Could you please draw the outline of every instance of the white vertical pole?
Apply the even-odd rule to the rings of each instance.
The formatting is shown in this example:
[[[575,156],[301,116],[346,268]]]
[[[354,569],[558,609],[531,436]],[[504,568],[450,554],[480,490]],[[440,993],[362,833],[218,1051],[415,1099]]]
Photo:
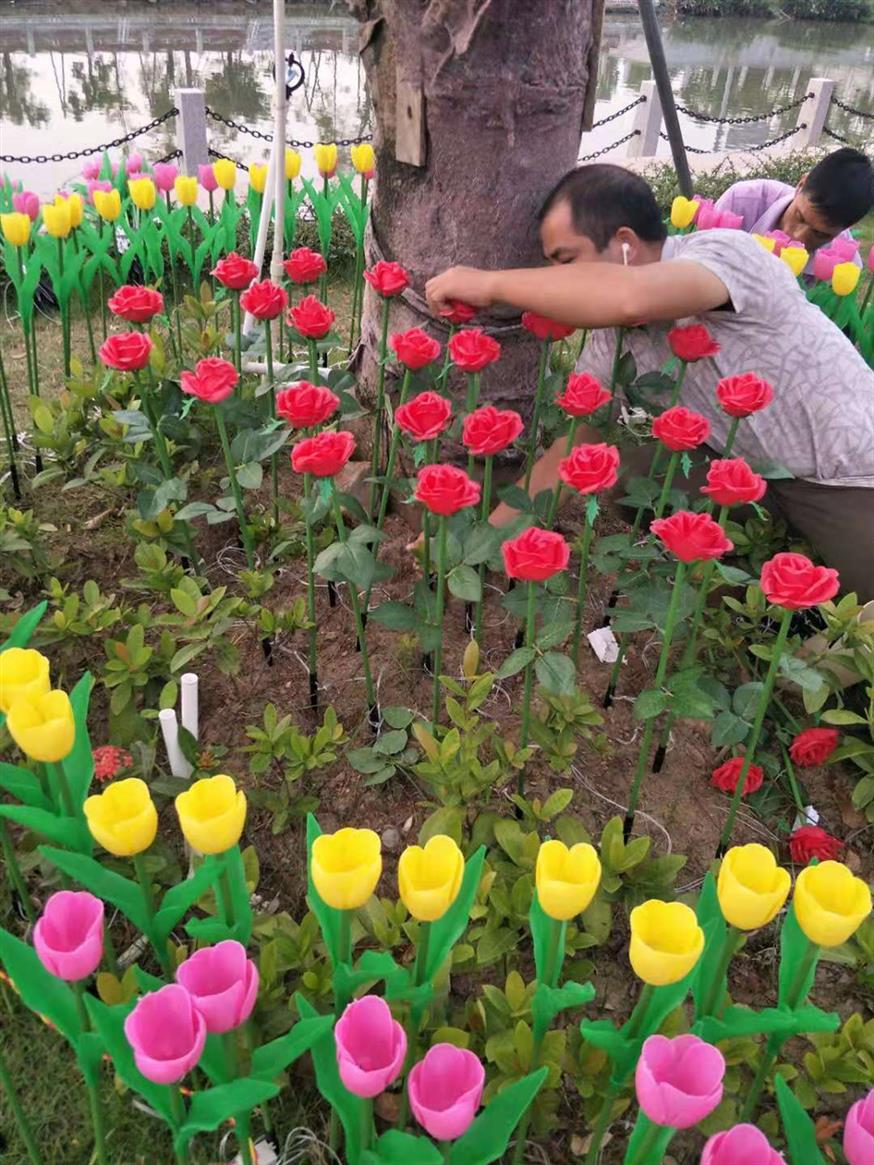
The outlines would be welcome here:
[[[177,122],[177,141],[183,155],[182,171],[189,176],[197,174],[199,165],[209,163],[204,89],[180,88],[176,91],[176,105],[179,111]]]
[[[648,80],[641,83],[640,95],[647,99],[635,109],[632,130],[639,130],[638,134],[629,141],[627,153],[631,157],[651,157],[656,155],[662,122],[662,107],[655,81]]]
[[[287,114],[285,46],[285,0],[274,0],[274,51],[276,84],[274,130],[275,166],[274,174],[275,190],[274,201],[275,209],[274,240],[271,267],[271,279],[277,283],[281,282],[283,271],[284,245],[284,224],[287,187],[285,172],[285,147]]]
[[[810,80],[807,91],[809,95],[799,108],[796,133],[786,141],[786,148],[790,150],[805,149],[817,144],[822,134],[835,88],[835,81],[827,78],[815,77]]]
[[[198,677],[195,673],[186,673],[181,676],[180,684],[181,698],[181,724],[196,740],[198,738],[199,718]]]
[[[187,780],[191,776],[192,768],[183,756],[178,739],[178,724],[175,709],[161,709],[159,713],[159,720],[170,767],[173,776]]]

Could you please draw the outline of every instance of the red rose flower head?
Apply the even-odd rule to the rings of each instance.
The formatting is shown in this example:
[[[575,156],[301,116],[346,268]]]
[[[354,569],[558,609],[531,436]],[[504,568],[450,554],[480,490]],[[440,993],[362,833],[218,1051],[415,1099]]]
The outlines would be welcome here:
[[[492,456],[503,451],[517,439],[524,430],[524,423],[519,413],[514,410],[500,410],[490,405],[486,405],[467,415],[463,423],[462,440],[470,454],[478,456]]]
[[[729,793],[733,793],[736,788],[744,762],[744,757],[738,756],[732,758],[713,771],[710,783],[715,787]],[[741,796],[752,793],[759,789],[762,785],[764,777],[763,769],[759,766],[751,763],[748,770]]]
[[[569,415],[578,417],[591,415],[596,412],[612,399],[611,393],[603,388],[599,380],[587,373],[573,373],[569,378],[563,394],[556,397],[556,403]]]
[[[224,286],[233,290],[242,290],[248,287],[258,276],[259,272],[256,264],[235,252],[231,252],[220,260],[212,272],[215,277]]]
[[[292,468],[297,472],[311,474],[317,477],[333,477],[346,465],[355,449],[355,438],[351,432],[342,431],[325,431],[301,441],[294,446],[291,453]]]
[[[389,346],[395,353],[399,362],[412,371],[416,371],[434,362],[439,358],[441,350],[439,342],[428,335],[420,328],[413,327],[404,332],[392,334],[389,340]]]
[[[706,417],[683,406],[675,406],[668,409],[652,421],[652,434],[672,451],[686,451],[696,448],[706,440],[710,433],[710,422]]]
[[[465,325],[477,314],[478,308],[459,300],[449,300],[449,305],[441,314],[441,318],[445,319],[454,326]]]
[[[426,441],[434,439],[447,429],[451,421],[452,411],[450,401],[435,392],[428,391],[417,395],[404,405],[398,407],[395,413],[395,420],[399,428],[415,441]]]
[[[565,338],[575,332],[575,328],[530,311],[525,311],[521,317],[522,327],[534,335],[540,340],[554,342]]]
[[[720,346],[705,326],[701,324],[674,327],[667,334],[668,343],[674,355],[686,363],[692,363],[702,359],[715,356],[720,350]]]
[[[109,367],[122,372],[133,372],[142,370],[148,365],[153,343],[148,335],[138,332],[128,332],[109,336],[99,349],[99,356],[102,362]]]
[[[332,416],[340,404],[339,398],[328,388],[305,381],[299,381],[276,394],[276,413],[294,427],[305,429],[314,428],[322,424]]]
[[[819,826],[808,825],[797,828],[791,835],[789,842],[790,855],[794,863],[807,865],[813,857],[823,861],[834,860],[839,856],[843,848],[843,843]]]
[[[257,319],[262,321],[275,319],[284,311],[288,304],[288,296],[286,290],[269,280],[254,283],[241,295],[240,302],[242,309]]]
[[[839,733],[837,729],[832,727],[812,727],[801,732],[794,738],[790,746],[789,751],[792,762],[799,767],[812,767],[825,763],[836,749],[839,741]]]
[[[142,286],[126,285],[117,289],[108,301],[107,306],[113,314],[129,322],[136,323],[146,322],[164,311],[164,300],[162,294],[154,289]]]
[[[724,412],[731,417],[744,418],[768,406],[773,401],[773,389],[770,383],[752,372],[748,372],[721,379],[716,385],[716,395]]]
[[[797,610],[819,605],[832,599],[839,590],[838,572],[834,569],[816,565],[804,555],[782,551],[766,562],[761,569],[760,585],[769,602],[790,610]]]
[[[380,260],[369,270],[364,272],[364,278],[382,298],[389,298],[401,294],[410,284],[409,274],[400,263]]]
[[[570,455],[560,462],[558,469],[560,480],[581,494],[595,494],[611,488],[617,482],[620,457],[618,447],[602,444],[582,444],[574,447]]]
[[[294,249],[284,263],[285,272],[291,281],[300,285],[305,285],[317,282],[323,273],[327,272],[327,265],[323,255],[307,247]]]
[[[330,331],[335,319],[335,313],[324,304],[315,295],[310,295],[303,298],[291,308],[288,314],[288,321],[302,337],[309,339],[320,339],[327,335]]]
[[[208,357],[198,362],[194,372],[182,371],[180,378],[180,388],[184,393],[194,396],[207,403],[217,404],[226,399],[232,394],[239,381],[239,375],[234,365],[220,357]]]
[[[543,581],[566,569],[570,556],[570,546],[560,533],[531,526],[515,538],[505,541],[501,547],[505,570],[508,577],[525,581]]]
[[[759,501],[765,494],[767,487],[766,480],[754,472],[743,458],[713,460],[708,467],[707,484],[701,488],[701,493],[708,495],[715,504],[721,506],[733,506]]]
[[[666,549],[681,561],[688,563],[701,560],[721,558],[724,554],[733,549],[733,544],[725,535],[719,523],[707,514],[688,511],[678,511],[667,518],[657,519],[651,523],[651,529],[662,542]]]
[[[476,505],[480,499],[480,485],[469,478],[466,472],[452,465],[430,464],[419,470],[414,497],[433,513],[444,516],[450,516],[463,508]]]
[[[451,359],[458,368],[467,373],[478,373],[490,364],[498,360],[501,352],[500,344],[480,328],[461,330],[453,336],[448,345]]]

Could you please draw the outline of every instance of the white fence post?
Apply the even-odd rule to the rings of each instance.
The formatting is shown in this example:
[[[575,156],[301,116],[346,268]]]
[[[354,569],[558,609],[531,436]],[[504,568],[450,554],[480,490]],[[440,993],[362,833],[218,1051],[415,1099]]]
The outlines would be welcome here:
[[[835,81],[827,78],[815,77],[810,80],[807,91],[809,95],[799,108],[797,123],[798,128],[795,134],[787,140],[787,149],[806,149],[816,145],[822,135],[835,87]]]
[[[188,175],[197,175],[198,166],[209,162],[207,139],[205,95],[203,89],[179,88],[176,92],[176,105],[179,111],[177,119],[177,134],[178,148],[182,151],[183,159],[182,169]]]
[[[656,154],[662,122],[662,109],[660,99],[654,81],[646,81],[641,84],[640,95],[646,98],[634,111],[632,131],[640,131],[629,141],[627,155],[631,157],[650,157]]]

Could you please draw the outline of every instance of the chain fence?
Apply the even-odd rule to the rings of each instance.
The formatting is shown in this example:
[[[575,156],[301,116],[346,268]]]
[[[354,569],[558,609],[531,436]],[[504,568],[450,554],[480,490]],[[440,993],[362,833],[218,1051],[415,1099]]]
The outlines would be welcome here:
[[[137,138],[149,133],[177,115],[179,110],[173,107],[146,125],[138,128],[114,140],[92,147],[87,147],[80,150],[63,153],[15,156],[11,155],[0,155],[0,162],[23,164],[71,161],[91,156],[129,143]]]
[[[714,124],[733,125],[749,124],[768,121],[775,117],[799,108],[807,100],[812,97],[813,93],[807,93],[802,97],[792,102],[775,108],[763,114],[724,117],[705,114],[677,102],[676,109],[695,120]]]
[[[639,129],[635,129],[611,144],[589,154],[578,156],[577,161],[580,162],[591,161],[608,153],[631,140],[635,137],[640,136],[641,132]]]
[[[238,133],[242,133],[265,142],[272,143],[274,138],[272,133],[261,131],[223,116],[218,113],[210,107],[206,105],[206,116],[210,119],[231,129]],[[350,138],[335,139],[331,142],[323,143],[308,140],[286,139],[286,144],[297,149],[310,149],[319,144],[334,144],[340,147],[347,147],[372,141],[373,137],[372,132]]]
[[[844,102],[834,95],[831,102],[845,112],[853,116],[859,117],[868,120],[874,120],[874,112],[862,110],[849,104]]]
[[[737,152],[754,153],[768,149],[787,140],[800,131],[807,128],[807,123],[802,122],[784,133],[759,144],[737,148]],[[685,153],[703,155],[715,154],[727,152],[723,149],[714,150],[699,148],[684,144]],[[661,140],[669,142],[670,138],[666,133],[660,132],[659,136]]]
[[[600,128],[623,116],[640,105],[646,103],[647,99],[646,95],[640,95],[638,98],[619,110],[593,123],[591,130]]]
[[[227,155],[211,148],[208,151],[208,156],[217,160],[227,160],[232,162],[241,171],[248,173],[249,166],[235,159],[231,158]]]

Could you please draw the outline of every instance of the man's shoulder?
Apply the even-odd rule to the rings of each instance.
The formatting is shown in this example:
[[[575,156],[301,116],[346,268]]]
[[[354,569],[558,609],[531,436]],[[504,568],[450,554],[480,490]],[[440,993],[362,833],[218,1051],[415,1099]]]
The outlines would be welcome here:
[[[732,184],[719,198],[716,202],[716,206],[720,209],[732,209],[732,205],[737,202],[745,203],[754,200],[768,204],[793,192],[794,188],[790,185],[781,181],[772,179],[746,179]]]
[[[674,244],[663,252],[663,259],[692,259],[707,256],[724,256],[728,261],[742,256],[745,263],[751,262],[756,265],[771,257],[762,245],[751,235],[742,230],[717,228],[710,230],[698,231],[682,236],[671,236],[667,242]]]

